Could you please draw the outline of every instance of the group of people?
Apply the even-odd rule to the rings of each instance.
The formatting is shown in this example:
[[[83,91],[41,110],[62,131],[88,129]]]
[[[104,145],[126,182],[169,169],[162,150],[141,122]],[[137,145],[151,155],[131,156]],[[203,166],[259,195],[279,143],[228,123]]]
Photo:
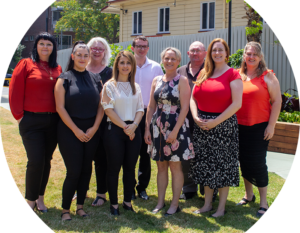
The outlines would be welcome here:
[[[83,217],[89,216],[83,208],[92,173],[92,163],[94,159],[97,188],[97,194],[92,206],[102,206],[107,200],[105,195],[108,191],[110,203],[110,211],[112,215],[119,215],[118,198],[118,183],[121,166],[123,170],[124,197],[122,207],[126,210],[134,212],[131,201],[136,198],[136,194],[145,201],[150,200],[146,190],[151,177],[151,158],[156,161],[158,201],[151,213],[156,214],[165,207],[165,195],[168,182],[168,172],[169,166],[172,177],[172,201],[164,217],[180,212],[179,198],[190,199],[197,191],[197,183],[205,196],[205,204],[194,214],[201,214],[212,210],[213,196],[219,191],[219,205],[212,217],[224,216],[226,202],[230,186],[239,186],[239,165],[245,182],[245,195],[237,205],[244,205],[255,200],[252,185],[257,186],[260,194],[260,207],[256,216],[262,216],[268,209],[267,197],[268,175],[266,163],[266,153],[269,140],[273,137],[275,124],[280,111],[281,97],[279,83],[272,70],[267,69],[260,43],[251,42],[245,46],[241,68],[236,70],[227,65],[230,53],[228,45],[223,39],[217,38],[210,43],[207,50],[201,42],[196,41],[191,44],[187,52],[190,62],[186,65],[178,68],[181,61],[181,52],[172,46],[162,50],[161,59],[165,73],[159,64],[147,57],[149,43],[146,37],[140,36],[134,38],[131,49],[134,53],[122,50],[116,57],[112,68],[108,67],[111,51],[107,41],[100,37],[93,38],[86,44],[82,41],[77,41],[74,45],[67,69],[64,73],[56,61],[57,49],[54,37],[48,33],[41,33],[35,41],[31,57],[21,60],[14,70],[9,92],[9,102],[12,113],[19,124],[19,128],[28,159],[26,174],[26,198],[30,207],[46,214],[47,208],[44,203],[44,196],[50,172],[52,155],[57,143],[66,167],[66,176],[62,189],[62,220],[71,220],[70,208],[73,196],[77,195],[77,214]],[[139,157],[139,168],[137,182],[135,176],[135,168]]]

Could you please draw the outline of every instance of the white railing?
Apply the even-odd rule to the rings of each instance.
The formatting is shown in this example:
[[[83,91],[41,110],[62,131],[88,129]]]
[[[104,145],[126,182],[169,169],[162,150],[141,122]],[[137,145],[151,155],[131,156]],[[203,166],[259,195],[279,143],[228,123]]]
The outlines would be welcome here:
[[[280,82],[281,90],[282,92],[289,88],[297,89],[295,78],[291,66],[282,46],[273,42],[278,40],[276,36],[268,25],[264,25],[262,36],[262,46],[268,68],[273,69]],[[160,54],[165,48],[170,46],[178,48],[181,51],[182,55],[181,65],[187,64],[189,60],[186,52],[187,52],[191,43],[198,40],[202,42],[207,48],[210,42],[215,38],[222,38],[227,41],[228,37],[228,29],[222,29],[213,31],[189,35],[157,37],[149,37],[149,48],[148,57],[153,60],[159,62],[161,61]],[[238,27],[233,27],[232,30],[231,49],[231,53],[235,53],[237,49],[242,49],[247,42],[245,32],[245,27],[240,26]],[[71,53],[71,49],[58,51],[58,62],[62,67],[64,71]],[[125,48],[130,44],[132,44],[132,41],[118,43]]]

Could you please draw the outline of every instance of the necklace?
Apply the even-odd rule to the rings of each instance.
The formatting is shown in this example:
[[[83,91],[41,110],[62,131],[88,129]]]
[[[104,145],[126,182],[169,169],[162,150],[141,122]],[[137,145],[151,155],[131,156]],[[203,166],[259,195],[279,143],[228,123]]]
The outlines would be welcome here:
[[[48,71],[44,66],[42,63],[39,63],[45,71],[49,74],[50,78],[50,80],[53,80],[51,69],[51,67],[49,73]]]

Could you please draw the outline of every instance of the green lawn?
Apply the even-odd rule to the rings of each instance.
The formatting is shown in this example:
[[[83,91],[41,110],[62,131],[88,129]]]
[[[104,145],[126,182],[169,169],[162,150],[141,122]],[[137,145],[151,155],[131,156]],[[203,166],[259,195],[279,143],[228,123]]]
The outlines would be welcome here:
[[[226,206],[227,214],[223,217],[215,219],[208,217],[212,212],[201,215],[191,213],[202,206],[204,202],[203,197],[196,197],[186,201],[180,200],[179,206],[183,211],[167,218],[162,215],[168,207],[172,198],[171,185],[171,178],[170,180],[166,195],[166,203],[167,207],[160,213],[156,215],[149,213],[156,205],[157,199],[156,176],[157,170],[156,165],[152,160],[152,176],[147,192],[151,198],[148,202],[138,198],[139,199],[133,201],[133,206],[137,213],[126,211],[120,206],[120,216],[114,217],[110,215],[109,206],[109,201],[100,207],[92,207],[91,204],[94,199],[96,190],[96,185],[94,171],[93,173],[87,198],[84,207],[90,217],[83,219],[75,214],[76,207],[76,203],[73,203],[71,209],[71,216],[73,220],[69,222],[62,222],[60,219],[61,209],[61,195],[62,186],[65,176],[65,166],[57,148],[52,161],[52,166],[51,173],[45,196],[45,202],[49,210],[47,214],[36,213],[53,231],[58,232],[222,232],[226,233],[245,232],[259,219],[255,216],[259,206],[259,194],[257,188],[253,189],[257,198],[256,202],[246,206],[234,206],[244,195],[244,185],[241,178],[240,187],[230,188],[227,204]],[[10,112],[1,107],[0,123],[4,149],[8,164],[21,193],[24,195],[25,188],[26,154],[18,131],[18,127]],[[285,181],[284,179],[272,173],[269,173],[268,202],[270,206],[278,195]],[[120,176],[119,183],[119,203],[121,204],[123,200],[122,176]],[[213,206],[216,210],[218,203],[218,197]]]

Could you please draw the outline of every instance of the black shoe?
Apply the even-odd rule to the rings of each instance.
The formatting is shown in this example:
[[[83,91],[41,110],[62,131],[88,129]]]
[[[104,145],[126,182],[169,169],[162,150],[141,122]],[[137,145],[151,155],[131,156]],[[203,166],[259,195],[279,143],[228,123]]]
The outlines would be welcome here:
[[[147,195],[146,191],[141,191],[143,192],[138,193],[138,195],[141,199],[145,200],[149,200],[149,196]]]
[[[95,200],[93,201],[92,206],[97,206],[98,200],[101,200],[99,199],[103,200],[103,204],[102,205],[106,202],[108,201],[104,198],[99,196],[96,196]]]
[[[164,204],[163,207],[159,209],[154,209],[150,212],[153,214],[156,214],[160,211],[166,206],[164,202]]]
[[[43,213],[47,213],[48,211],[48,209],[46,209],[42,210],[38,209],[37,202],[35,204],[35,208],[34,206],[33,210],[36,208],[39,212]]]
[[[115,209],[112,205],[110,205],[110,209],[111,215],[116,215],[114,216],[119,215],[120,215],[119,210],[119,208]]]
[[[135,213],[135,212],[132,206],[131,207],[127,206],[123,201],[123,204],[122,205],[125,210],[129,210]]]
[[[188,193],[184,193],[180,195],[180,199],[184,199],[185,200],[193,198],[196,194],[197,196],[197,192],[186,192]]]
[[[61,219],[63,215],[66,214],[70,214],[70,212],[65,212],[61,214]],[[71,218],[69,219],[61,220],[64,221],[71,221],[72,219]]]
[[[178,207],[180,206],[178,206],[175,212],[176,213],[171,214],[167,212],[164,214],[165,217],[170,216],[181,211],[182,210]]]
[[[135,200],[136,198],[135,192],[133,192],[132,195],[131,200]]]
[[[254,203],[256,199],[255,195],[253,193],[253,196],[251,200],[250,201],[245,198],[241,198],[243,199],[238,203],[236,204],[237,206],[240,205],[245,205],[249,203],[249,202],[253,202]]]
[[[259,210],[266,211],[263,213],[257,212],[256,216],[259,217],[263,216],[265,213],[268,209],[261,207],[260,206]]]
[[[86,214],[80,215],[78,213],[79,210],[83,210],[83,208],[78,209],[76,210],[76,214],[77,214],[82,217],[88,217],[90,215]]]

